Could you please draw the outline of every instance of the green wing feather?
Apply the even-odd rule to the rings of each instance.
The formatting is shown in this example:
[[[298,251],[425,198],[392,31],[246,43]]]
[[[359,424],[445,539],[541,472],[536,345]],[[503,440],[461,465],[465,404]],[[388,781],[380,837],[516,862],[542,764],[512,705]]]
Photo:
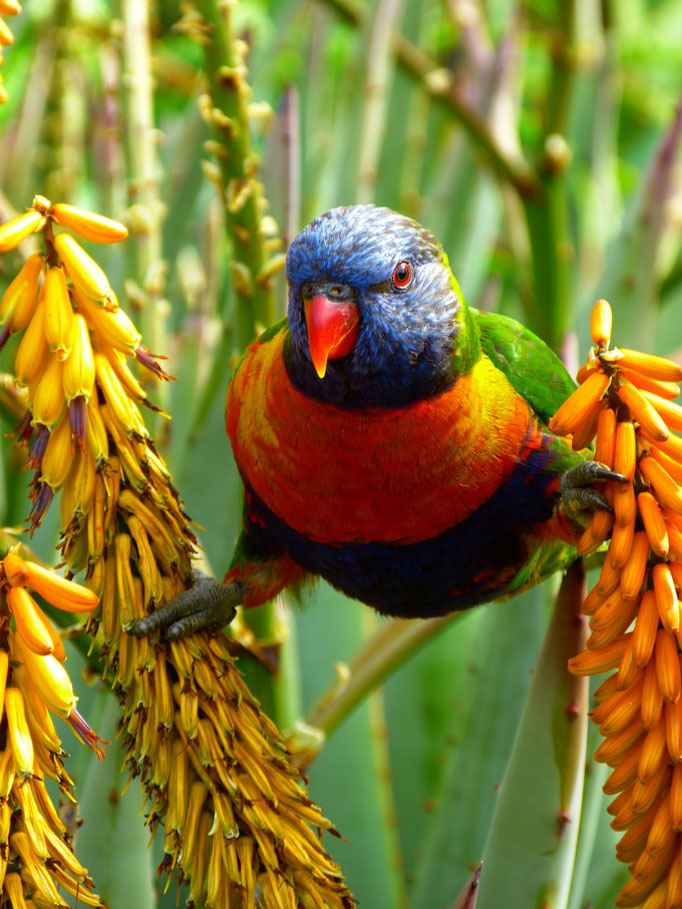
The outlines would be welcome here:
[[[515,320],[502,315],[486,313],[470,309],[479,330],[482,349],[496,367],[504,373],[519,395],[525,399],[546,424],[562,403],[575,390],[576,385],[555,353],[539,338]]]

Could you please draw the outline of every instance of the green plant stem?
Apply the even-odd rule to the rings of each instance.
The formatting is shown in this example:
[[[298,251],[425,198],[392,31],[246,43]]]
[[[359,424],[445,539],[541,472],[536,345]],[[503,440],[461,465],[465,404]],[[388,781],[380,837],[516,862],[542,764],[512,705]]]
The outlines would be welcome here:
[[[418,621],[394,619],[382,624],[379,629],[365,644],[349,666],[347,679],[340,683],[335,683],[319,700],[304,722],[328,737],[365,696],[384,680],[392,671],[437,634],[462,617],[463,613],[453,613],[439,618]]]
[[[509,150],[501,145],[479,112],[460,96],[449,72],[439,67],[430,56],[402,35],[394,34],[391,39],[391,46],[397,62],[405,72],[419,81],[424,92],[436,102],[446,107],[457,119],[477,146],[484,151],[497,173],[514,187],[521,196],[542,196],[543,188],[538,176],[522,155]],[[327,4],[352,25],[359,27],[368,13],[367,6],[354,0],[324,0]]]
[[[378,169],[378,163],[385,119],[385,113],[391,76],[392,60],[390,38],[398,22],[403,0],[379,0],[374,17],[367,47],[364,98],[361,127],[359,133],[360,144],[358,157],[357,202],[366,203],[373,201]]]
[[[212,0],[197,0],[197,7],[202,17],[206,37],[202,40],[209,93],[202,105],[202,113],[212,128],[215,140],[210,147],[215,154],[220,176],[220,186],[232,256],[230,267],[236,310],[237,341],[242,349],[255,338],[258,326],[265,327],[274,321],[276,314],[273,291],[273,276],[283,265],[283,256],[271,257],[261,230],[261,221],[264,205],[261,187],[256,179],[258,160],[252,148],[247,113],[247,103],[250,89],[246,81],[246,67],[243,59],[244,49],[233,37],[229,3]]]
[[[149,5],[135,0],[123,0],[125,84],[128,88],[126,127],[126,147],[128,162],[128,191],[130,206],[128,217],[131,235],[128,243],[134,284],[130,284],[134,302],[142,306],[141,327],[145,345],[154,352],[163,353],[167,347],[165,335],[165,315],[166,305],[164,299],[166,267],[162,257],[162,238],[161,227],[165,209],[159,197],[159,168],[156,149],[156,137],[153,104],[153,83],[151,65]],[[151,423],[158,427],[158,419]]]

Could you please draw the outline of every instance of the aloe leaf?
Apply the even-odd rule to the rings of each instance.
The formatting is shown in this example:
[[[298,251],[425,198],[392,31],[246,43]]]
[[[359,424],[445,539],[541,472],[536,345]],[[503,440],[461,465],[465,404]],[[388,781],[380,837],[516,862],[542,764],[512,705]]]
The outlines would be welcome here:
[[[579,607],[585,591],[582,563],[576,561],[564,577],[536,669],[510,761],[503,783],[484,854],[484,867],[478,899],[478,909],[497,909],[504,905],[565,909],[568,901],[578,833],[582,795],[587,723],[588,681],[584,678],[570,676],[566,661],[584,648],[585,622],[579,618]]]
[[[453,716],[444,733],[422,720],[411,740],[406,756],[415,762],[412,774],[397,756],[406,745],[398,736],[405,719],[395,716],[396,740],[393,760],[400,799],[398,803],[404,847],[408,861],[421,844],[421,860],[416,868],[412,897],[412,909],[430,909],[451,904],[460,888],[480,862],[497,795],[530,684],[530,672],[540,648],[546,609],[546,594],[542,588],[535,588],[510,601],[491,604],[473,612],[459,627],[470,630],[460,643],[447,633],[441,640],[454,645],[450,666],[443,666],[438,676],[435,665],[424,666],[422,682],[413,684],[420,704],[433,712],[423,686],[428,679],[433,686],[431,697],[439,697],[439,707],[450,707]],[[438,809],[428,825],[421,799],[427,785],[420,783],[420,773],[429,782],[431,799]],[[409,679],[420,670],[420,656],[401,672]],[[428,768],[445,757],[447,762],[438,779],[432,769],[429,781]],[[416,693],[406,693],[404,710]]]
[[[152,854],[148,849],[150,834],[140,814],[138,785],[134,780],[126,793],[122,794],[123,781],[120,771],[124,756],[117,735],[120,709],[116,698],[103,689],[96,697],[91,707],[89,718],[101,737],[110,740],[105,761],[90,761],[88,771],[80,790],[82,815],[86,819],[76,842],[77,855],[95,881],[98,893],[109,909],[154,909],[156,902],[153,880]]]

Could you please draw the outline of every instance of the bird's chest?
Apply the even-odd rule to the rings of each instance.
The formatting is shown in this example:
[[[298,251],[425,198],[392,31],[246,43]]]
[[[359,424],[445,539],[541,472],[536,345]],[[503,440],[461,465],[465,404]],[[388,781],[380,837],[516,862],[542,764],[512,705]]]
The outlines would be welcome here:
[[[281,347],[276,338],[266,344],[252,346],[229,387],[227,403],[227,428],[239,469],[246,484],[278,518],[308,539],[327,543],[368,542],[410,543],[431,538],[464,520],[486,501],[512,472],[528,443],[529,412],[526,404],[512,391],[504,376],[484,360],[449,389],[429,399],[397,409],[347,410],[317,401],[298,392],[289,381],[281,358]]]

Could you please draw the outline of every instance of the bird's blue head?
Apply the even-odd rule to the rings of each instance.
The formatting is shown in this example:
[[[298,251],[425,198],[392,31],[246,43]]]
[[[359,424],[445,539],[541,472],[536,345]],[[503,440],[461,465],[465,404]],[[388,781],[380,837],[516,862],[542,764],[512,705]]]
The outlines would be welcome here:
[[[288,252],[286,269],[289,286],[288,314],[290,337],[285,353],[287,369],[294,384],[309,395],[345,407],[394,407],[430,396],[448,387],[462,371],[462,343],[472,325],[466,305],[450,272],[443,250],[431,232],[415,221],[385,208],[360,205],[333,209],[310,223],[295,239]]]

